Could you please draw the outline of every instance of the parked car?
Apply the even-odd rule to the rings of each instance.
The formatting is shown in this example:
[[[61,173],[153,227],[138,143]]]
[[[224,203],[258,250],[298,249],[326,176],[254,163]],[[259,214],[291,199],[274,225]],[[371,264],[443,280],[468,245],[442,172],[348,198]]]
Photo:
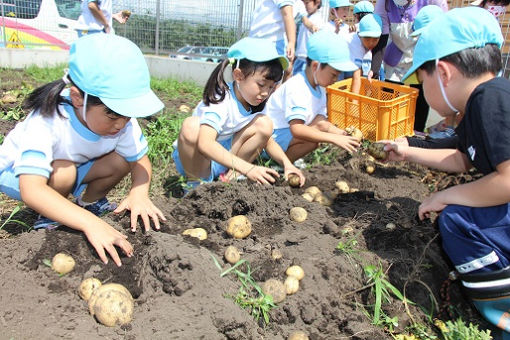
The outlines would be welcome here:
[[[178,49],[175,53],[171,53],[168,57],[187,60],[196,60],[210,62],[219,62],[223,59],[226,58],[226,54],[228,50],[228,47],[204,46],[185,46]]]

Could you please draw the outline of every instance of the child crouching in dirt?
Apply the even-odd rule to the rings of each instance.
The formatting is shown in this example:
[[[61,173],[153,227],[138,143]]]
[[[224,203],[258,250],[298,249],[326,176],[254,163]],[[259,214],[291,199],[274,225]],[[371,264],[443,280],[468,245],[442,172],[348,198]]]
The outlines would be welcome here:
[[[504,330],[506,337],[510,336],[510,257],[510,81],[497,75],[502,68],[501,47],[504,40],[497,20],[487,11],[480,8],[468,7],[452,10],[434,21],[423,30],[415,48],[413,64],[404,79],[416,72],[419,80],[423,83],[424,94],[428,103],[444,117],[453,116],[458,111],[463,112],[464,116],[456,130],[458,137],[457,149],[425,149],[392,144],[385,145],[390,160],[407,160],[450,172],[464,172],[475,166],[484,176],[480,179],[435,193],[423,201],[419,208],[419,216],[422,220],[432,212],[441,212],[438,219],[444,249],[459,275],[466,292],[482,315],[493,324]]]
[[[353,153],[359,146],[359,142],[353,137],[347,135],[344,130],[339,129],[327,120],[327,105],[325,87],[334,83],[342,72],[350,72],[359,68],[351,61],[347,43],[339,36],[327,30],[323,30],[314,34],[309,38],[307,47],[308,55],[305,71],[296,75],[280,86],[270,98],[267,105],[266,113],[273,121],[275,130],[272,136],[285,151],[289,160],[294,161],[308,154],[318,147],[318,143],[323,142],[331,143]]]
[[[69,72],[63,78],[38,88],[27,98],[26,105],[32,112],[8,134],[0,148],[0,190],[12,198],[20,200],[40,214],[34,228],[53,228],[61,224],[77,230],[83,231],[103,262],[108,263],[105,249],[117,265],[122,265],[114,245],[120,247],[127,256],[132,256],[133,248],[124,235],[98,217],[107,212],[119,213],[126,209],[131,210],[131,229],[135,231],[138,215],[142,218],[147,231],[150,227],[150,217],[159,230],[159,219],[165,220],[164,216],[148,197],[151,174],[151,165],[147,155],[147,143],[135,118],[154,114],[163,108],[163,104],[150,89],[150,77],[144,57],[138,47],[127,39],[113,35],[95,34],[78,39],[70,48]],[[117,208],[106,199],[106,194],[130,172],[133,185],[128,195]],[[77,198],[74,204],[66,198],[71,192]]]
[[[195,109],[192,116],[184,120],[173,155],[177,170],[189,179],[189,184],[193,186],[203,182],[210,182],[221,176],[222,180],[228,181],[241,174],[253,181],[263,184],[274,183],[279,174],[273,169],[252,164],[256,157],[265,149],[284,169],[285,178],[291,173],[299,174],[301,186],[304,182],[304,176],[289,160],[281,148],[271,137],[273,126],[270,118],[261,113],[268,98],[283,75],[283,71],[288,65],[288,59],[282,54],[278,53],[275,46],[270,40],[249,37],[242,39],[229,48],[228,58],[218,65],[209,78],[203,93],[203,99]],[[229,64],[232,68],[233,83],[224,81],[224,73]]]

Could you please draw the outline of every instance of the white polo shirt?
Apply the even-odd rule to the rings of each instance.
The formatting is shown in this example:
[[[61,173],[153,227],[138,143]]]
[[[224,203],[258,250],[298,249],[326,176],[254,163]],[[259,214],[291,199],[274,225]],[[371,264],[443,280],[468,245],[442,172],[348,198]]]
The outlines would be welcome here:
[[[260,0],[260,1],[253,14],[249,35],[251,37],[268,39],[274,42],[285,39],[285,29],[283,19],[281,13],[281,8],[285,6],[294,6],[296,1],[303,2],[300,0]],[[294,11],[294,18],[297,13]]]
[[[371,66],[372,55],[371,51],[367,51],[367,50],[363,45],[360,38],[356,32],[352,32],[345,36],[345,39],[349,47],[350,57],[351,57],[351,61],[355,63],[358,68],[361,68],[364,76],[367,76]]]
[[[91,30],[100,31],[104,29],[103,24],[96,19],[88,7],[89,2],[97,2],[99,7],[110,27],[112,27],[112,0],[82,0],[81,7],[81,14],[77,21],[75,29],[82,30]]]

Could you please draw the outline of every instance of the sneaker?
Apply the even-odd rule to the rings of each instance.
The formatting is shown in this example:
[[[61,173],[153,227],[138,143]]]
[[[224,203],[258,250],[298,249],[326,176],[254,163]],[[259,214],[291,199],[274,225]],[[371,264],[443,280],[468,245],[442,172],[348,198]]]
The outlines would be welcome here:
[[[87,210],[91,212],[97,216],[100,217],[108,213],[113,211],[117,208],[117,204],[115,203],[110,203],[105,196],[95,202],[86,205],[80,204],[81,201],[78,197],[75,201],[76,204]]]
[[[34,230],[42,229],[46,229],[51,230],[56,228],[61,225],[60,223],[52,220],[41,215],[38,215],[38,218],[34,224],[33,227]]]

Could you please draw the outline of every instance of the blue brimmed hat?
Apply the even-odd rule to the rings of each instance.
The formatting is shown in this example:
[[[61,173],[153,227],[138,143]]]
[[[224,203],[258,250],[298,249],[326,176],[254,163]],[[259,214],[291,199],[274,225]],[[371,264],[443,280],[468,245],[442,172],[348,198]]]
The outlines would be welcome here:
[[[377,38],[381,36],[382,32],[382,20],[380,16],[376,14],[367,14],[360,20],[359,25],[359,31],[358,35],[361,37],[370,37]]]
[[[453,9],[436,19],[432,25],[428,25],[420,35],[414,50],[413,63],[410,69],[404,76],[402,80],[404,80],[414,73],[420,66],[429,61],[436,60],[469,48],[481,48],[488,44],[496,44],[501,48],[504,41],[498,21],[490,12],[482,8],[476,7],[465,7]]]
[[[419,35],[428,24],[435,19],[440,16],[444,14],[443,10],[439,6],[435,5],[428,5],[421,8],[418,12],[414,20],[413,27],[413,32],[410,36],[415,36]]]
[[[249,37],[245,37],[232,45],[227,52],[227,57],[237,59],[247,59],[256,62],[266,62],[275,59],[279,60],[284,70],[288,68],[289,62],[285,55],[278,53],[275,43],[267,39]]]
[[[344,7],[353,6],[353,4],[347,0],[329,0],[329,7],[332,8]]]
[[[153,92],[150,87],[150,74],[144,56],[138,47],[128,39],[111,34],[97,34],[85,35],[77,40],[70,46],[69,75],[74,84],[87,94],[97,96],[110,109],[123,116],[130,117],[145,117],[156,113],[163,109],[164,105]]]
[[[362,13],[373,13],[374,11],[374,6],[371,2],[364,0],[362,0],[355,4],[353,10],[353,14]]]
[[[328,30],[322,30],[311,35],[307,43],[308,58],[312,60],[317,61],[323,64],[327,64],[337,70],[344,72],[349,72],[357,70],[358,66],[351,61],[349,49],[345,40],[338,35]]]

